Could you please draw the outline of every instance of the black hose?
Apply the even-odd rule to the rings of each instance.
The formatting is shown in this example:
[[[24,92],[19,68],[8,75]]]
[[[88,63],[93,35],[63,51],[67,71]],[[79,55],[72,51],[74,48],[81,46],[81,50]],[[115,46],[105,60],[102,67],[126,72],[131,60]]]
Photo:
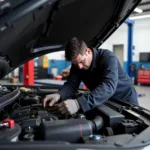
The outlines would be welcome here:
[[[103,127],[104,123],[104,121],[102,117],[100,116],[96,116],[96,118],[91,121],[89,121],[92,127],[93,131],[97,131]]]

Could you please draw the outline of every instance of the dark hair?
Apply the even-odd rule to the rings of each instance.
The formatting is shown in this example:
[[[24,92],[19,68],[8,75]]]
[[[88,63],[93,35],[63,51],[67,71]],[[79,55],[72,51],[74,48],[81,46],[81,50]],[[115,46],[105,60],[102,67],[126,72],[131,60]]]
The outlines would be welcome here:
[[[71,38],[66,44],[65,47],[65,56],[66,60],[73,61],[71,60],[75,59],[78,54],[82,54],[82,56],[85,52],[85,50],[87,47],[86,43],[82,40],[81,40],[76,37]]]

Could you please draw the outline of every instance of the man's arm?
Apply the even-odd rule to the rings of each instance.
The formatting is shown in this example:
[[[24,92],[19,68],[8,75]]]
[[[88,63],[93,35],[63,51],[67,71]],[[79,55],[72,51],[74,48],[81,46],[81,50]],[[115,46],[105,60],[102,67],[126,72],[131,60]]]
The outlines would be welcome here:
[[[115,92],[117,86],[118,80],[118,62],[116,58],[117,57],[112,56],[105,60],[104,64],[103,74],[102,81],[99,86],[92,91],[88,94],[84,94],[84,95],[78,98],[77,99],[83,111],[84,112],[85,112],[94,108],[100,105],[109,99]]]
[[[78,69],[73,66],[72,66],[70,71],[70,75],[68,77],[67,82],[65,82],[63,86],[58,92],[58,94],[60,94],[62,100],[65,100],[70,98],[76,93],[78,88],[81,81],[80,76],[78,70]]]

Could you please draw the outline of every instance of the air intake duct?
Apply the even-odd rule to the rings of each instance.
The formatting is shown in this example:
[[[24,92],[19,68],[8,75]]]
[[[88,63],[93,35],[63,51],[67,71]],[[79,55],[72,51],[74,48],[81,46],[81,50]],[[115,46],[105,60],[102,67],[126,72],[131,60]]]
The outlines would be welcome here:
[[[84,136],[89,136],[93,134],[93,130],[94,131],[101,128],[103,125],[103,121],[102,117],[98,116],[100,117],[96,117],[94,120],[90,121],[85,119],[75,119],[65,120],[47,121],[42,123],[42,130],[41,128],[42,134],[41,133],[43,140],[57,141],[61,141],[73,143],[80,142],[81,138]]]

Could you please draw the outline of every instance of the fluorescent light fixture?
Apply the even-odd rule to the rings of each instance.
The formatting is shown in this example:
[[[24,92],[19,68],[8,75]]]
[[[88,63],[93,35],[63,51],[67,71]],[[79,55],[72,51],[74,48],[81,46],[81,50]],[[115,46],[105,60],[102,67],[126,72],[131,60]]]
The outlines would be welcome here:
[[[135,16],[134,16],[128,18],[132,20],[141,19],[150,18],[150,14],[146,14],[148,15]]]
[[[141,13],[143,12],[143,10],[139,8],[135,8],[134,11],[134,12]]]

